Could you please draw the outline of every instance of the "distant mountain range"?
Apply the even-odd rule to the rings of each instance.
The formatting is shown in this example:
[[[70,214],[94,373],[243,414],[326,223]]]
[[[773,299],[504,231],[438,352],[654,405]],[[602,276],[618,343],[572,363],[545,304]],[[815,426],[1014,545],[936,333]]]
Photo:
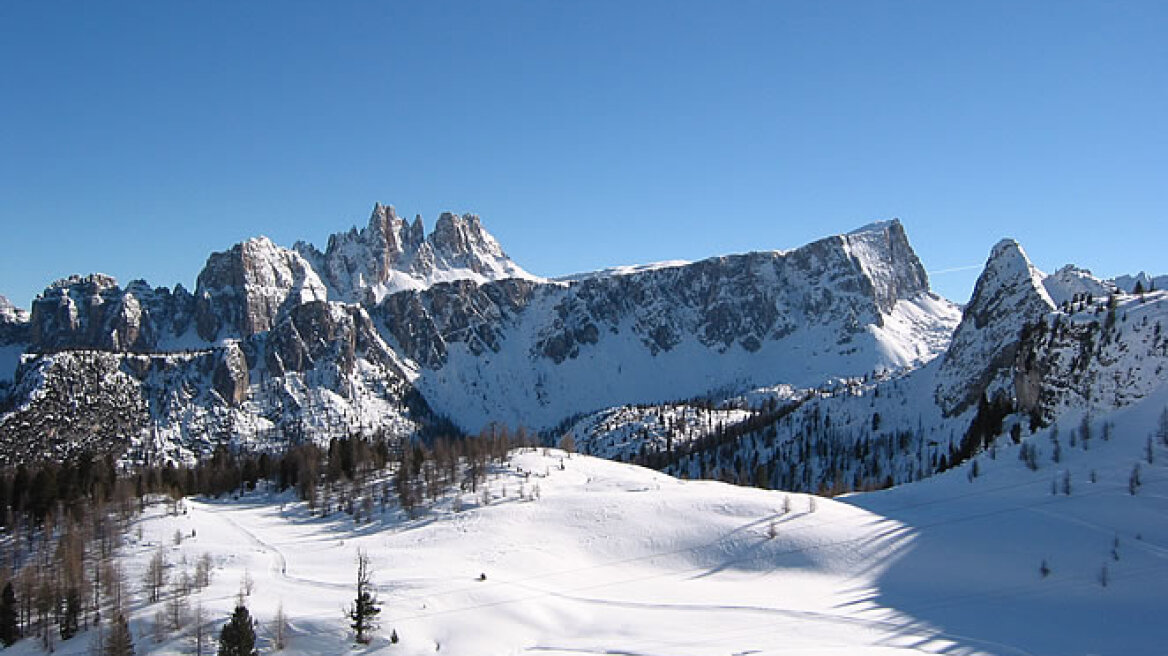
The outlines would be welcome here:
[[[1047,276],[1033,268],[1019,245],[1007,240],[995,246],[971,300],[963,309],[931,292],[925,272],[898,220],[879,222],[788,251],[762,251],[698,261],[618,268],[554,281],[531,275],[511,260],[475,215],[442,214],[427,236],[420,217],[409,223],[377,203],[366,227],[332,235],[324,251],[303,242],[284,249],[262,236],[210,255],[193,291],[133,281],[123,287],[106,275],[75,276],[50,284],[24,313],[0,296],[0,457],[9,462],[63,456],[81,449],[108,450],[132,459],[194,459],[221,443],[259,449],[293,440],[380,431],[402,439],[457,428],[474,433],[492,422],[540,430],[551,440],[568,431],[594,452],[629,458],[656,450],[647,412],[662,418],[691,398],[691,412],[719,412],[721,424],[673,432],[692,441],[748,420],[761,424],[761,409],[791,404],[837,403],[849,380],[884,390],[911,385],[920,392],[901,401],[913,411],[883,413],[884,430],[903,429],[926,413],[935,428],[968,420],[986,396],[1004,395],[1053,415],[1068,396],[1048,349],[1022,330],[1061,313],[1074,318],[1101,304],[1136,303],[1131,292],[1162,289],[1164,280],[1145,276],[1103,281],[1071,266]],[[1159,374],[1114,394],[1139,394],[1165,379]],[[1160,293],[1152,290],[1145,306],[1160,307]],[[758,449],[750,452],[756,462],[771,462]],[[724,448],[727,460],[744,451]],[[689,472],[682,459],[668,465]]]

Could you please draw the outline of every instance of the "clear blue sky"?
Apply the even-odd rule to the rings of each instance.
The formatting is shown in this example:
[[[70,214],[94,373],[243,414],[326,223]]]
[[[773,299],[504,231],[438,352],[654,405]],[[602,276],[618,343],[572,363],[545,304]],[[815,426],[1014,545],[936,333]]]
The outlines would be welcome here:
[[[364,224],[375,200],[432,221],[443,210],[477,212],[515,260],[534,273],[551,276],[615,265],[795,246],[879,219],[899,216],[929,271],[980,266],[999,237],[1015,236],[1046,271],[1071,261],[1108,276],[1142,269],[1164,273],[1168,233],[1168,2],[875,2],[504,2],[65,2],[11,0],[0,4],[0,289],[24,308],[44,285],[67,274],[99,271],[167,286],[192,285],[209,252],[262,233],[289,247],[297,238],[323,244],[329,233]],[[964,303],[978,270],[933,274],[934,289]]]

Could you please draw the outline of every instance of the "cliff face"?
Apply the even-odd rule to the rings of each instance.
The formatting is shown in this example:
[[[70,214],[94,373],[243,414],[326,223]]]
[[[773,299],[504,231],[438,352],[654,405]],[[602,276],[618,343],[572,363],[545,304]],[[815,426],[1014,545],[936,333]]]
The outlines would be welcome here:
[[[306,258],[320,274],[334,300],[374,303],[397,291],[425,289],[437,283],[466,280],[481,284],[491,281],[514,278],[539,280],[511,261],[492,235],[485,230],[479,217],[472,214],[457,215],[447,212],[440,215],[431,234],[426,236],[421,215],[409,223],[398,217],[394,208],[377,203],[366,227],[332,235],[323,253],[310,244],[299,242],[293,248]]]
[[[257,238],[237,245],[228,251],[212,254],[199,277],[196,294],[195,315],[199,336],[211,342],[221,337],[244,337],[269,330],[280,317],[299,305],[310,302],[327,300],[327,291],[317,274],[303,257],[293,251],[278,247],[266,238]]]
[[[143,281],[133,281],[123,290],[112,277],[99,274],[83,277],[75,276],[52,283],[33,303],[30,324],[31,349],[38,351],[84,348],[105,350],[146,352],[157,349],[187,332],[191,326],[195,307],[194,297],[180,285],[172,291],[165,288],[152,288]]]
[[[28,420],[26,403],[48,382],[33,371],[55,379],[66,360],[119,382],[119,394],[137,394],[147,410],[132,444],[187,457],[221,439],[261,443],[315,430],[319,440],[338,430],[390,430],[403,438],[419,430],[434,409],[472,431],[493,420],[545,428],[573,414],[624,403],[687,397],[778,382],[815,386],[832,377],[917,366],[941,353],[957,320],[956,307],[930,293],[925,273],[898,221],[877,223],[792,250],[748,253],[619,274],[592,274],[570,282],[551,282],[528,274],[510,260],[476,215],[443,213],[428,236],[420,218],[404,222],[391,207],[377,204],[366,227],[331,236],[324,252],[304,243],[285,250],[262,236],[210,255],[194,290],[153,288],[137,280],[122,288],[109,276],[73,277],[50,285],[33,304],[31,316],[0,305],[0,352],[12,373],[0,394],[0,431]]]
[[[942,360],[935,394],[938,405],[949,415],[959,414],[977,402],[983,393],[1000,389],[1010,383],[1015,354],[1025,325],[1042,317],[1056,307],[1043,284],[1044,275],[1033,266],[1019,244],[1012,240],[1003,240],[994,247],[967,306],[949,347]]]
[[[493,419],[541,427],[576,413],[625,402],[645,402],[699,395],[718,389],[785,382],[814,385],[836,375],[860,375],[877,369],[915,366],[937,355],[957,320],[957,308],[929,293],[927,278],[899,223],[891,220],[785,252],[760,252],[716,258],[690,264],[648,269],[625,275],[584,276],[567,284],[509,280],[478,285],[465,281],[387,296],[370,311],[399,353],[419,366],[418,384],[433,405],[472,430]]]

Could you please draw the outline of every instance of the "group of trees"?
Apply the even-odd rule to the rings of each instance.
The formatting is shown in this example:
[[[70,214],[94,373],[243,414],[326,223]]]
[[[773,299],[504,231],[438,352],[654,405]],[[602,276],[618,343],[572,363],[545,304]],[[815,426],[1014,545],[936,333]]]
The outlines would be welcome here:
[[[186,596],[209,581],[210,560],[197,562],[194,574],[174,575],[161,550],[150,559],[140,588],[131,589],[114,554],[135,518],[149,503],[167,500],[175,513],[183,496],[238,494],[263,483],[273,490],[294,489],[313,513],[347,512],[359,521],[370,519],[377,507],[384,511],[392,504],[412,514],[419,505],[452,493],[482,492],[493,467],[500,465],[514,447],[535,445],[535,435],[493,426],[477,436],[402,443],[381,436],[334,438],[326,445],[298,443],[278,452],[248,453],[220,446],[194,466],[167,464],[120,468],[112,457],[82,454],[65,462],[50,462],[0,469],[0,528],[6,537],[0,545],[0,639],[6,645],[22,638],[37,638],[48,651],[56,640],[68,640],[84,630],[95,629],[104,654],[133,654],[127,607],[134,589],[140,589],[144,602],[163,605],[155,619],[156,638],[182,627],[191,610]],[[358,562],[358,594],[349,615],[358,639],[364,641],[375,627],[378,606],[371,584],[368,557]],[[244,620],[237,609],[226,635],[233,653],[248,653]]]

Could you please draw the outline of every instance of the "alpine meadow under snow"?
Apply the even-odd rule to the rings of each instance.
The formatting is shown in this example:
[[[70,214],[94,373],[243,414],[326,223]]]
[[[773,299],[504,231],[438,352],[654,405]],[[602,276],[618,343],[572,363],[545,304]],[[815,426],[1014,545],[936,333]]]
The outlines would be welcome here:
[[[899,220],[879,222],[797,248],[612,269],[553,280],[530,274],[511,261],[477,216],[442,213],[431,233],[377,203],[367,226],[334,235],[323,250],[301,242],[288,250],[261,236],[210,256],[193,292],[95,274],[54,281],[26,313],[0,296],[0,492],[5,507],[1,586],[10,582],[14,600],[0,599],[0,636],[11,653],[119,653],[111,636],[125,615],[136,654],[216,653],[221,629],[239,604],[253,616],[260,653],[481,654],[680,656],[690,654],[1162,654],[1166,636],[1157,619],[1168,581],[1168,293],[1147,273],[1105,281],[1074,265],[1046,274],[1009,238],[993,246],[971,299],[962,307],[935,294]],[[368,562],[374,614],[357,620],[358,561]]]

